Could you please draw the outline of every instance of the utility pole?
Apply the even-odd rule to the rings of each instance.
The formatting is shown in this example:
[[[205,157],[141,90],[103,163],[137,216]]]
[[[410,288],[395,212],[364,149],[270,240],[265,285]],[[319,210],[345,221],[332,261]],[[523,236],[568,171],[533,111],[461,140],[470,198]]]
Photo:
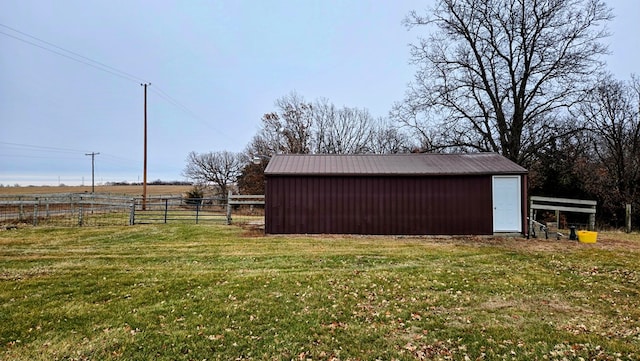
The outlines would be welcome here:
[[[146,210],[147,186],[147,87],[152,83],[143,83],[140,85],[144,87],[144,155],[143,178],[143,189],[142,210]]]
[[[85,153],[86,156],[91,156],[92,160],[92,193],[95,193],[95,182],[94,184],[95,174],[94,170],[95,168],[95,156],[101,154],[98,152],[93,152],[91,153]]]

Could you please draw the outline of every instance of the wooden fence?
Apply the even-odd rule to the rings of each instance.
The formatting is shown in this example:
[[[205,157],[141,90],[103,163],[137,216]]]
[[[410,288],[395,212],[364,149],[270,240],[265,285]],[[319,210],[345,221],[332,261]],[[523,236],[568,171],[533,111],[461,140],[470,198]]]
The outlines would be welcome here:
[[[227,224],[231,224],[232,220],[232,215],[234,207],[239,208],[243,206],[249,206],[250,214],[254,211],[256,206],[261,207],[263,211],[262,215],[264,215],[264,207],[265,203],[264,199],[264,195],[233,195],[230,191],[228,195],[227,212]],[[261,222],[264,226],[264,217]]]
[[[530,199],[529,209],[530,213],[530,229],[534,229],[534,223],[536,223],[537,210],[546,210],[555,212],[556,225],[559,226],[560,212],[567,212],[584,213],[589,215],[588,228],[590,230],[595,230],[595,219],[597,202],[592,200],[585,200],[561,198],[544,197],[536,196],[531,196]]]

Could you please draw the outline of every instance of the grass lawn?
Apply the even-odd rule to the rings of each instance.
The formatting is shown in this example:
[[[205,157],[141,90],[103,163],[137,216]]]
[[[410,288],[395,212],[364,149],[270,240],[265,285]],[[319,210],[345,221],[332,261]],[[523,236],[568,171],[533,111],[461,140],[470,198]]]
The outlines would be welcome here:
[[[24,228],[0,231],[0,360],[283,360],[412,360],[416,359],[497,360],[640,360],[640,236],[604,233],[595,245],[565,241],[473,238],[459,239],[317,236],[258,236],[235,226],[209,225],[153,225],[91,228]]]

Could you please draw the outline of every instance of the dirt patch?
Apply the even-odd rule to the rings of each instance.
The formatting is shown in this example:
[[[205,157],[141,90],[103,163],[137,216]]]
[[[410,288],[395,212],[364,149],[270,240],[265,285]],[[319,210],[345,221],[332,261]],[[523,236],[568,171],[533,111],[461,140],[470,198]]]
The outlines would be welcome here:
[[[557,299],[538,299],[526,301],[522,299],[506,299],[495,297],[477,306],[478,309],[497,311],[507,309],[515,309],[521,311],[525,310],[529,312],[538,311],[546,311],[568,313],[585,313],[589,312],[587,309],[570,304]]]
[[[594,249],[617,250],[617,251],[626,250],[634,252],[640,252],[640,242],[636,240],[622,238],[618,235],[605,233],[600,233],[596,243],[588,244],[566,239],[558,240],[543,240],[537,239],[523,240],[518,242],[514,242],[514,246],[522,248],[541,251],[549,251],[573,249]]]
[[[306,238],[341,239],[368,240],[375,241],[376,239],[385,240],[393,239],[410,242],[423,242],[436,245],[458,245],[464,247],[496,247],[534,252],[557,252],[588,249],[600,249],[618,251],[640,252],[640,235],[617,232],[600,232],[596,243],[590,244],[582,243],[564,238],[560,240],[550,239],[530,238],[507,236],[391,236],[369,235],[356,235],[314,234],[310,235],[294,234],[287,235],[285,237]],[[256,237],[270,236],[264,234],[264,224],[245,223],[240,225],[244,231],[243,236]],[[282,235],[272,235],[277,237]]]
[[[629,234],[617,232],[599,232],[597,242],[589,244],[571,240],[566,237],[560,240],[533,238],[527,239],[523,237],[485,236],[453,237],[429,237],[421,239],[435,243],[445,243],[466,246],[491,246],[519,250],[547,252],[552,252],[572,250],[581,250],[590,248],[623,251],[640,252],[640,238],[638,234]]]
[[[9,269],[0,272],[0,280],[7,281],[15,281],[28,279],[45,276],[51,274],[52,272],[50,269],[37,267],[35,268],[23,270]]]
[[[242,236],[245,237],[252,237],[250,238],[265,237],[265,225],[263,221],[253,221],[237,224],[243,229]]]

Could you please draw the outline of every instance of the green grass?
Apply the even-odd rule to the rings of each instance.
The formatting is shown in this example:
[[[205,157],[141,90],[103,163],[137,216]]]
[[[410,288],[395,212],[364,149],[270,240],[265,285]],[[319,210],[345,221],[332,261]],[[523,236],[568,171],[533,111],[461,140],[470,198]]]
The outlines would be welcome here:
[[[435,239],[368,237],[320,237],[250,236],[237,227],[217,225],[168,225],[123,227],[77,228],[25,228],[0,232],[0,360],[237,360],[242,359],[275,360],[285,359],[358,360],[468,359],[561,360],[565,359],[634,360],[640,358],[640,238],[622,234],[606,236],[595,245],[538,240],[497,239]]]

